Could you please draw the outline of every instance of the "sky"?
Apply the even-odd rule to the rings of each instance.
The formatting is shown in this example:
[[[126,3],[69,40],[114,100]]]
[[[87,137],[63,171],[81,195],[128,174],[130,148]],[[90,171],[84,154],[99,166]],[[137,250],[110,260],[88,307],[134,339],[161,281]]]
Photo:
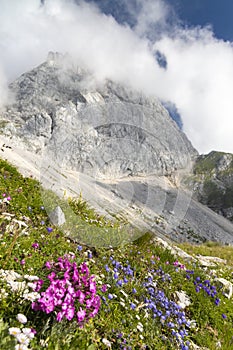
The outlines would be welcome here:
[[[179,17],[186,25],[190,26],[190,25],[194,26],[199,25],[203,26],[208,25],[212,25],[214,33],[217,38],[226,40],[233,41],[233,26],[232,22],[233,10],[233,4],[232,0],[169,0],[169,4],[173,5],[176,12]]]
[[[111,79],[142,91],[149,96],[157,96],[165,105],[174,106],[174,111],[180,115],[184,131],[196,149],[202,154],[215,150],[233,153],[232,135],[233,131],[233,47],[233,2],[229,0],[112,0],[83,1],[79,0],[0,0],[0,104],[4,105],[9,97],[7,93],[7,84],[22,74],[45,60],[49,51],[69,52],[77,63],[92,71],[97,80]]]

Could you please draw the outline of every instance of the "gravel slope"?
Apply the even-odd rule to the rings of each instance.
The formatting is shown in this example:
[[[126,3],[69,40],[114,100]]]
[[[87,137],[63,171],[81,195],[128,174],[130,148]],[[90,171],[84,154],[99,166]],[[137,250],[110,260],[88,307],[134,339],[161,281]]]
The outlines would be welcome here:
[[[25,150],[23,146],[20,146],[19,141],[15,141],[6,137],[0,136],[0,145],[5,145],[2,149],[1,153],[1,157],[7,160],[16,166],[23,175],[28,176],[32,176],[40,181],[44,187],[51,189],[61,196],[67,195],[78,196],[81,192],[83,197],[99,212],[109,216],[114,215],[122,216],[128,220],[135,226],[145,231],[149,230],[162,237],[174,241],[180,241],[201,242],[205,240],[212,240],[233,245],[233,224],[221,216],[215,213],[203,205],[192,199],[192,194],[177,188],[165,177],[157,177],[153,176],[141,177],[130,177],[112,181],[102,180],[95,179],[85,174],[72,171],[67,171],[56,165],[46,160],[46,155],[40,156]],[[6,148],[7,145],[13,148]]]

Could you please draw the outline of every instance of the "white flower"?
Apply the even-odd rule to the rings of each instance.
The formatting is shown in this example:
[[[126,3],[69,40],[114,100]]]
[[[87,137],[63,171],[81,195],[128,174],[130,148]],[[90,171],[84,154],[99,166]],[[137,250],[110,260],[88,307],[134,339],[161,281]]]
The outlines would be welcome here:
[[[21,275],[16,272],[13,270],[2,270],[0,271],[4,271],[3,278],[8,281],[11,281],[21,278]]]
[[[26,274],[25,276],[24,274],[24,278],[30,281],[34,281],[39,280],[39,277],[38,276],[30,275]]]
[[[28,282],[27,286],[32,289],[35,290],[36,288],[36,284],[32,282]]]
[[[21,332],[20,328],[15,327],[11,327],[10,329],[9,327],[9,334],[15,336],[21,333]]]
[[[18,335],[17,333],[16,338],[20,344],[28,345],[30,341],[30,340],[27,335],[26,335],[22,333],[19,334]]]
[[[21,282],[8,281],[8,283],[10,286],[12,291],[18,292],[16,291],[21,291],[25,290],[26,286],[26,282],[25,281]]]
[[[26,346],[28,345],[22,344],[18,344],[15,346],[15,350],[28,350],[30,349]]]
[[[107,347],[111,348],[111,342],[109,341],[105,338],[103,338],[102,341]]]
[[[32,328],[23,328],[22,330],[23,334],[25,334],[29,339],[33,339],[34,338],[34,334],[31,329]]]
[[[24,299],[27,300],[31,301],[32,302],[40,298],[41,297],[40,293],[36,292],[32,292],[30,293],[25,293],[23,296]]]
[[[19,322],[23,324],[27,323],[27,319],[26,316],[20,313],[21,314],[16,315],[18,316],[16,317]]]

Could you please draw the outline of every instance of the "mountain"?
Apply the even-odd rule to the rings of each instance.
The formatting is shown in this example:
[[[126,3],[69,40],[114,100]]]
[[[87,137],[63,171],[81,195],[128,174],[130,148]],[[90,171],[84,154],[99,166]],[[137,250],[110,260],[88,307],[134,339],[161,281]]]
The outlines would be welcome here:
[[[38,178],[43,186],[55,192],[60,196],[68,195],[77,196],[81,195],[99,212],[107,216],[115,217],[119,216],[139,228],[141,232],[149,231],[173,241],[201,242],[209,240],[233,244],[233,224],[192,198],[194,190],[183,187],[183,179],[192,174],[192,168],[199,156],[186,136],[172,119],[157,98],[145,96],[142,92],[136,91],[127,86],[108,80],[101,82],[91,73],[75,65],[68,56],[51,52],[44,63],[19,77],[9,87],[15,98],[0,115],[0,143],[2,143],[2,156],[17,165],[21,172]],[[43,199],[47,211],[55,210],[56,204],[46,195]],[[68,234],[74,234],[71,227]]]
[[[113,178],[125,176],[146,175],[151,174],[168,175],[177,170],[188,168],[197,153],[183,133],[177,127],[159,101],[154,98],[148,99],[140,93],[110,81],[97,85],[93,81],[94,77],[89,73],[69,63],[67,57],[59,54],[50,53],[47,61],[31,71],[24,74],[10,85],[10,90],[15,96],[15,104],[9,107],[3,118],[11,122],[8,126],[9,133],[13,136],[24,140],[30,149],[39,152],[46,147],[51,156],[66,168],[91,174],[95,172],[96,176],[107,178]]]

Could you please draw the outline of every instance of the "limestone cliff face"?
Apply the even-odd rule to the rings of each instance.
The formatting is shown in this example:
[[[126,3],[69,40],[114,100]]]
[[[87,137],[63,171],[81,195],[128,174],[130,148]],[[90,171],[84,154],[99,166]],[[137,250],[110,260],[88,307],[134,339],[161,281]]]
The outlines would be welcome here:
[[[67,62],[67,58],[58,54],[50,53],[46,62],[21,76],[9,86],[15,97],[15,102],[7,107],[7,111],[1,115],[1,132],[24,141],[26,147],[35,152],[43,151],[66,168],[81,171],[101,178],[114,178],[132,175],[145,175],[149,174],[170,175],[176,171],[188,168],[193,160],[198,154],[186,137],[178,128],[176,124],[169,116],[167,111],[156,98],[148,98],[140,93],[110,81],[98,85],[91,74]]]

